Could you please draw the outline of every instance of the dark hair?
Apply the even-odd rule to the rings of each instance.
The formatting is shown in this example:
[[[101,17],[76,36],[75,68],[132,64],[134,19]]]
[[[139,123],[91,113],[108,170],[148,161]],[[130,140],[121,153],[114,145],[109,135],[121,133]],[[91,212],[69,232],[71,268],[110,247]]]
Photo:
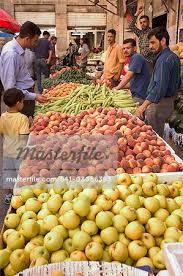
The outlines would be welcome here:
[[[12,107],[16,105],[17,102],[22,101],[25,97],[25,96],[21,90],[15,88],[11,88],[11,89],[6,90],[3,97],[4,102],[8,107]]]
[[[143,19],[147,19],[148,22],[149,20],[149,16],[145,15],[142,15],[139,19],[139,20]]]
[[[47,35],[50,36],[50,33],[47,31],[43,31],[43,36]]]
[[[109,31],[108,29],[108,33],[110,33],[114,35],[116,38],[116,31],[114,29],[110,29]]]
[[[87,39],[84,37],[79,39],[82,40],[84,44],[87,44]]]
[[[40,36],[41,32],[39,27],[35,24],[32,22],[28,21],[26,22],[21,26],[19,36],[21,38],[29,37],[32,38],[36,35]]]
[[[148,39],[152,38],[152,36],[155,36],[157,40],[158,39],[160,41],[164,38],[166,39],[166,43],[168,47],[169,45],[170,37],[168,32],[165,27],[157,27],[153,29],[149,32],[148,37]]]
[[[51,36],[50,40],[57,40],[57,37],[55,36]]]
[[[130,46],[136,47],[136,41],[134,39],[130,38],[126,39],[123,41],[123,44],[127,44],[129,43],[132,45]]]

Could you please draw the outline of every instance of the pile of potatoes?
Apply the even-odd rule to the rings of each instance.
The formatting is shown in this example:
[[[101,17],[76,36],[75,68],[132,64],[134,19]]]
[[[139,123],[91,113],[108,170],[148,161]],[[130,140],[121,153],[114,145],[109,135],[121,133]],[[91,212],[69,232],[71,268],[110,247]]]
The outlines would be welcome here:
[[[180,59],[181,63],[182,66],[183,64],[183,42],[180,42],[174,45],[171,45],[170,48]]]

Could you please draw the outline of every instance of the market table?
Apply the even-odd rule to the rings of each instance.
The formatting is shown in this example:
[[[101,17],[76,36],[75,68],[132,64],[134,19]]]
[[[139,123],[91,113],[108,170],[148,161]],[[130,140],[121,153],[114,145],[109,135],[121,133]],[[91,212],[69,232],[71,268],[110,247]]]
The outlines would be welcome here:
[[[21,190],[15,185],[14,193],[20,195],[14,197],[4,225],[3,232],[14,227],[20,232],[23,243],[20,249],[33,239],[39,240],[39,246],[44,246],[45,257],[44,264],[57,259],[61,260],[56,264],[41,266],[25,273],[24,275],[41,275],[42,272],[56,269],[68,271],[65,275],[74,275],[76,268],[82,273],[86,267],[95,268],[94,275],[99,271],[112,269],[117,269],[120,273],[124,268],[123,275],[146,275],[148,273],[136,270],[134,266],[149,264],[157,269],[165,268],[161,250],[153,254],[152,260],[148,257],[150,246],[145,242],[144,229],[152,237],[154,246],[161,247],[167,230],[164,223],[157,212],[162,209],[166,212],[165,221],[168,229],[177,226],[178,234],[177,243],[182,236],[181,219],[182,192],[183,184],[182,161],[164,141],[154,133],[151,127],[146,125],[140,120],[128,112],[124,111],[120,104],[127,108],[129,104],[123,104],[127,94],[119,95],[120,101],[114,100],[114,96],[105,86],[97,87],[84,86],[76,89],[74,94],[70,93],[58,103],[56,112],[52,108],[52,102],[48,105],[44,115],[38,115],[35,119],[29,140],[30,145],[33,149],[36,145],[45,146],[45,150],[53,149],[57,152],[59,138],[66,133],[66,145],[77,134],[84,134],[84,143],[88,144],[86,136],[94,137],[99,130],[100,138],[109,137],[114,138],[114,134],[118,133],[117,140],[121,159],[117,161],[117,169],[112,168],[105,160],[101,161],[98,168],[116,175],[109,175],[106,182],[102,183],[111,186],[96,187],[96,181],[94,173],[94,182],[90,179],[92,185],[85,189],[89,170],[81,170],[87,168],[76,166],[75,171],[82,172],[78,183],[57,177],[54,183],[34,185]],[[37,164],[28,158],[20,169],[19,174],[24,177],[38,176],[51,177],[50,173],[53,159],[46,164],[44,159]],[[21,267],[16,272],[24,270],[35,260],[38,244],[34,244],[32,248],[27,246],[31,262],[16,260]],[[12,232],[9,237],[4,234],[4,241],[15,253],[17,246],[13,242],[21,237],[13,238],[16,233]],[[69,164],[62,164],[55,159],[59,176],[62,171],[70,170]],[[98,138],[97,144],[94,140],[96,148],[99,141],[102,152],[106,152],[108,144]],[[150,174],[151,168],[155,169],[154,159],[162,165],[158,167],[159,173]],[[57,239],[53,249],[47,242],[50,238]],[[86,98],[88,102],[86,107],[88,111],[82,110],[81,105]],[[15,224],[7,220],[13,215],[17,220]],[[110,144],[109,151],[112,147],[112,153],[116,153],[115,144]],[[77,145],[78,141],[69,144],[68,150]],[[59,112],[62,100],[66,101],[62,108],[62,113]],[[93,107],[94,99],[90,97],[97,97],[97,105]],[[73,247],[72,251],[67,247],[70,240]],[[53,253],[61,250],[65,255],[58,255]],[[128,264],[129,266],[113,263],[116,261]],[[111,263],[92,262],[90,261],[110,261]],[[109,107],[117,101],[119,106]],[[59,233],[52,229],[59,226]],[[5,268],[15,267],[11,259],[11,266]],[[40,233],[42,235],[41,242],[38,238]],[[175,170],[175,172],[169,172],[169,168]],[[75,108],[76,100],[79,105]],[[49,127],[50,132],[44,131]],[[94,207],[95,213],[90,212]],[[146,255],[148,262],[143,259]],[[69,108],[70,103],[74,111]],[[162,262],[157,261],[159,256]],[[166,170],[161,166],[165,164]],[[113,143],[113,139],[107,142]],[[90,227],[86,224],[90,221]],[[82,139],[78,145],[81,146]],[[130,98],[130,108],[132,103]],[[46,140],[41,139],[46,136]],[[75,164],[71,164],[72,169]],[[67,185],[62,187],[60,184]],[[34,231],[31,230],[34,225]],[[140,170],[143,174],[139,174]]]

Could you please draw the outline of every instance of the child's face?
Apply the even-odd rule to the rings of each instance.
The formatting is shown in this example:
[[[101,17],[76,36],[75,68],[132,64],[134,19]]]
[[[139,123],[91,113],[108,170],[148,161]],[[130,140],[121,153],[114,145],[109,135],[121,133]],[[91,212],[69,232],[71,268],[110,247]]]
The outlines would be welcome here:
[[[24,101],[22,98],[22,100],[17,102],[16,106],[18,111],[21,111],[23,109],[24,105]]]

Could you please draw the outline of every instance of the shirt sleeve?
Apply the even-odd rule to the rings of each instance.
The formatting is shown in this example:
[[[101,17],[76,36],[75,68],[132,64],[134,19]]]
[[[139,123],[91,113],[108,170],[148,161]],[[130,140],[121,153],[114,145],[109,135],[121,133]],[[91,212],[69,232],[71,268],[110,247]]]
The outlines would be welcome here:
[[[142,66],[144,61],[142,57],[140,55],[138,56],[134,56],[131,60],[130,64],[129,65],[129,71],[130,71],[136,74],[140,74],[142,70]]]
[[[118,56],[119,63],[124,63],[125,62],[124,59],[123,51],[121,47],[118,48],[118,54],[117,52]]]
[[[138,37],[141,35],[142,31],[136,26],[137,16],[132,16],[132,20],[130,24],[129,25],[130,30],[135,33]]]
[[[53,50],[52,46],[50,41],[48,41],[48,50],[51,51]]]
[[[17,71],[16,69],[18,66],[16,58],[17,57],[13,54],[4,59],[3,64],[3,69],[1,75],[1,79],[3,86],[5,90],[16,87],[16,83]],[[24,93],[26,101],[27,100],[35,100],[36,96],[36,94],[35,93],[31,93],[26,90],[22,90],[23,94]]]
[[[169,82],[166,80],[169,79],[171,77],[170,74],[170,70],[169,65],[168,63],[164,61],[164,62],[162,61],[160,65],[159,63],[157,67],[156,65],[156,69],[154,72],[154,85],[151,87],[150,85],[147,91],[147,95],[148,95],[146,99],[153,103],[158,103],[161,99],[165,97],[167,92]]]
[[[90,52],[88,45],[86,45],[88,44],[84,45],[85,50],[87,54]]]
[[[22,116],[20,121],[20,125],[19,134],[22,135],[28,135],[30,133],[29,126],[29,121],[27,117],[26,116]]]

